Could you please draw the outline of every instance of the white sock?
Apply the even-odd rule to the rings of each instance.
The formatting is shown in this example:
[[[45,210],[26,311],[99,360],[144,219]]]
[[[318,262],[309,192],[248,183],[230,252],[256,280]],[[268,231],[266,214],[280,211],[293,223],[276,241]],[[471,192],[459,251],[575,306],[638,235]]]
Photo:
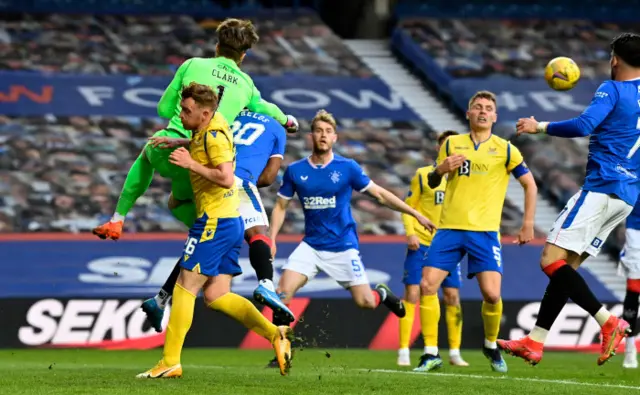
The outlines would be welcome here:
[[[611,316],[611,314],[603,305],[594,316],[594,317],[598,323],[601,327],[606,323]]]
[[[154,297],[154,299],[160,308],[164,309],[169,302],[171,298],[172,295],[161,289],[158,294]]]
[[[264,279],[259,281],[259,284],[263,286],[269,290],[273,292],[275,292],[275,288],[273,283],[271,280],[267,279]]]
[[[497,345],[495,341],[493,341],[493,342],[486,339],[484,341],[484,347],[487,348],[492,349],[496,349],[497,347]]]
[[[458,349],[450,349],[449,352],[449,357],[452,358],[460,357],[460,350]]]
[[[427,354],[434,355],[434,356],[438,354],[438,347],[436,346],[425,346],[424,349],[424,353]]]
[[[534,326],[534,327],[528,336],[530,339],[539,343],[545,343],[549,331],[545,329],[544,329],[537,326]]]
[[[115,212],[110,221],[111,222],[120,222],[120,221],[124,222],[125,218],[126,217],[116,213]]]
[[[629,336],[626,340],[625,348],[625,352],[629,353],[632,352],[636,351],[635,338],[634,336]]]

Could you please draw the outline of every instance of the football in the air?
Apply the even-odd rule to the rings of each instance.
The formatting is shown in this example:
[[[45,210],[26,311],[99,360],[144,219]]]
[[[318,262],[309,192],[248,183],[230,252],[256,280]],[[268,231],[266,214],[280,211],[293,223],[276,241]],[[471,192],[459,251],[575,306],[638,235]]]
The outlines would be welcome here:
[[[559,91],[566,91],[574,88],[580,78],[580,70],[578,66],[571,58],[565,57],[556,57],[549,62],[545,68],[545,80],[552,89]]]

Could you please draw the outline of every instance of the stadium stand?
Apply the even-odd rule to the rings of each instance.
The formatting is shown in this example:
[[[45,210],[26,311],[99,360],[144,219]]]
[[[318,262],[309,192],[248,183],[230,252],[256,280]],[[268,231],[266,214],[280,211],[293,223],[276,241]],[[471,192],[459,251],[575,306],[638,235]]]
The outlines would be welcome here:
[[[490,77],[494,75],[505,75],[520,78],[543,78],[545,64],[553,57],[569,54],[580,65],[582,77],[603,79],[609,75],[609,56],[608,45],[611,37],[626,27],[618,24],[588,21],[516,20],[476,19],[446,19],[422,18],[404,20],[401,25],[440,66],[447,73],[454,78],[477,77]]]
[[[37,14],[11,14],[2,16],[0,27],[0,69],[10,70],[96,74],[171,75],[186,58],[212,56],[215,52],[215,30],[221,19],[199,18],[186,15],[170,16],[149,16]],[[351,76],[363,78],[372,76],[371,71],[358,60],[314,13],[296,14],[260,17],[257,25],[260,38],[259,46],[249,52],[242,66],[247,73],[258,75],[308,74],[319,76]]]

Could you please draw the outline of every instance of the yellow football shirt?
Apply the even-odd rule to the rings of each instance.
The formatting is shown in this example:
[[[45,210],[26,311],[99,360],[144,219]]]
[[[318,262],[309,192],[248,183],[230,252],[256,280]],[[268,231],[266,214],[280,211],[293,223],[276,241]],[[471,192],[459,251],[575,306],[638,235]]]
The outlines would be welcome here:
[[[235,172],[235,148],[233,142],[233,137],[228,125],[221,113],[216,113],[206,130],[193,133],[189,147],[192,158],[197,162],[212,169],[225,162],[233,162],[233,168]],[[235,185],[229,189],[220,186],[191,171],[190,176],[198,218],[200,218],[206,214],[210,221],[220,218],[232,218],[239,217],[239,201],[238,192]]]
[[[435,166],[427,166],[418,169],[411,181],[410,191],[405,201],[408,205],[415,209],[421,214],[431,220],[434,224],[438,224],[440,220],[444,199],[447,182],[444,176],[438,188],[432,189],[428,186],[428,174],[434,170]],[[403,214],[402,217],[407,236],[416,235],[420,239],[420,244],[429,246],[435,233],[433,233],[421,226],[413,216]]]
[[[467,159],[460,168],[449,174],[447,182],[439,229],[453,229],[475,231],[499,231],[503,206],[506,195],[510,173],[514,172],[518,177],[528,172],[520,151],[506,140],[492,134],[486,141],[476,144],[472,140],[470,134],[450,136],[441,148],[438,156],[437,163],[441,163],[445,158],[453,154],[463,154]]]

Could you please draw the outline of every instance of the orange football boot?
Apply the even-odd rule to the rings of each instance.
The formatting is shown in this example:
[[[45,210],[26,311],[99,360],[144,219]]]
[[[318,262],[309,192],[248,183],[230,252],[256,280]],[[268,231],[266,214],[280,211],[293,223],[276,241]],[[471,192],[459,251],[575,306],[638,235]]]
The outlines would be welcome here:
[[[123,228],[123,221],[119,221],[115,222],[110,221],[93,229],[92,233],[97,236],[101,239],[106,239],[117,240],[121,237]]]
[[[623,319],[611,316],[602,327],[601,330],[602,341],[601,346],[601,352],[597,362],[598,365],[602,365],[615,355],[616,350],[623,339],[629,335],[630,329],[630,324]]]
[[[524,359],[525,361],[533,366],[537,365],[541,361],[543,354],[543,348],[544,344],[533,340],[526,336],[521,339],[508,341],[499,339],[497,341],[497,347],[510,355]]]
[[[137,375],[136,374],[136,378],[149,378],[153,379],[164,378],[181,378],[183,373],[181,363],[173,366],[167,366],[164,362],[164,360],[160,360],[156,366],[144,372]]]

